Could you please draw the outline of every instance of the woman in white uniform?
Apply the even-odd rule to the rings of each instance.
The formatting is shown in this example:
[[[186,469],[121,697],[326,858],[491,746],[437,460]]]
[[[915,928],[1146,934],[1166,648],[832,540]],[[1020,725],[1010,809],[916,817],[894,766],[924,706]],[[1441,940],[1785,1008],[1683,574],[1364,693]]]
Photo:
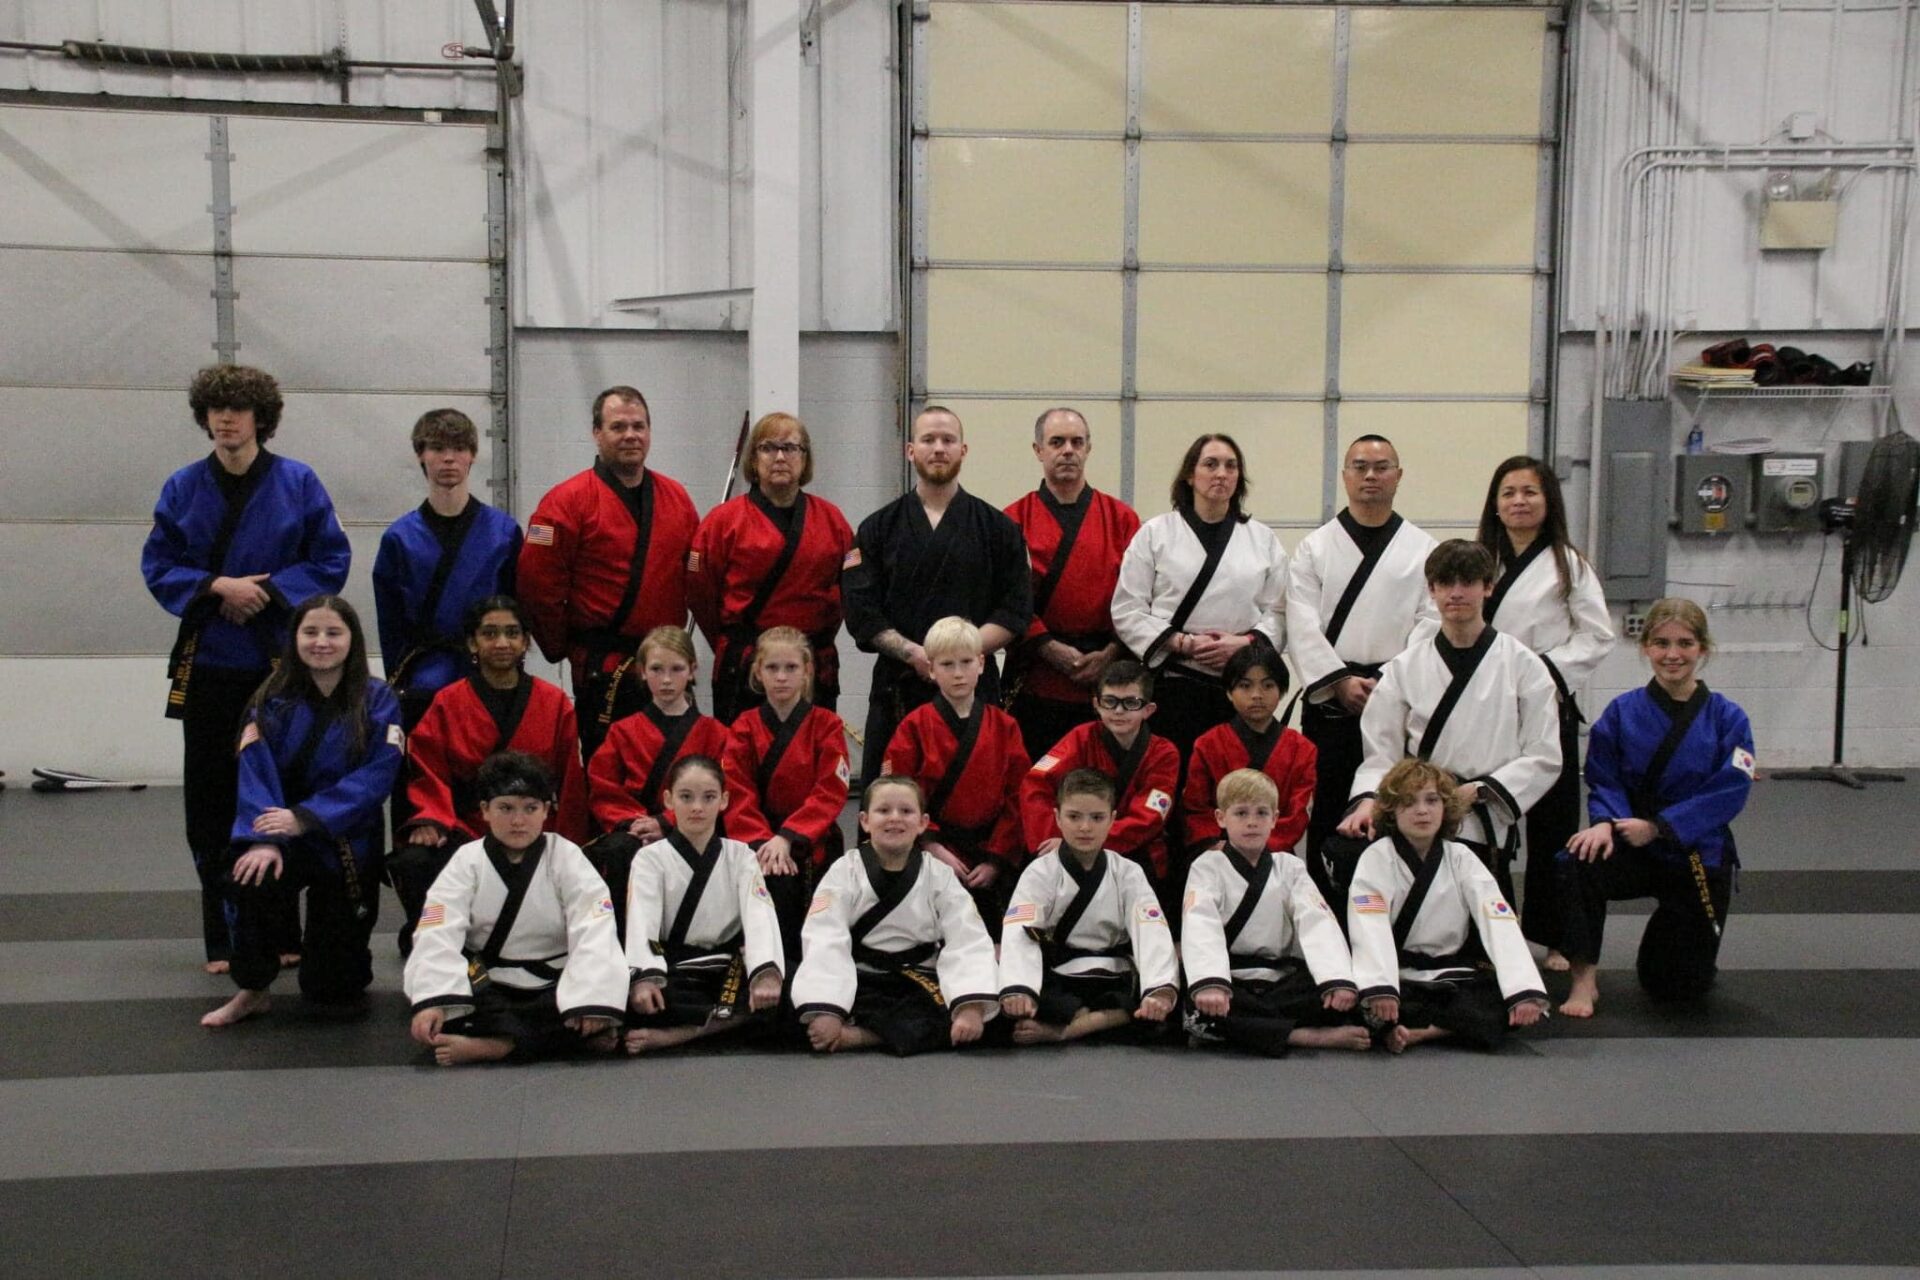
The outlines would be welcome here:
[[[1478,540],[1495,555],[1501,572],[1483,613],[1488,624],[1526,645],[1545,662],[1558,692],[1561,772],[1554,786],[1527,814],[1522,928],[1526,939],[1547,949],[1545,968],[1565,971],[1567,962],[1560,952],[1563,913],[1558,899],[1554,857],[1580,826],[1579,709],[1575,697],[1617,640],[1597,572],[1568,539],[1565,508],[1558,479],[1542,460],[1521,454],[1500,463],[1491,481],[1479,525]]]

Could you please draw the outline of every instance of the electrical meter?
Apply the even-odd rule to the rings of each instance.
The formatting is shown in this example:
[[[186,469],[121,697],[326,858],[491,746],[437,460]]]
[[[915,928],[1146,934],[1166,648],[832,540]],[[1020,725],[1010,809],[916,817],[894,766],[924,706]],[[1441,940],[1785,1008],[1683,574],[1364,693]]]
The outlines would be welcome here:
[[[1800,453],[1773,453],[1754,456],[1751,461],[1755,533],[1819,532],[1820,526],[1818,506],[1823,495],[1824,459],[1822,454]]]
[[[1682,534],[1728,535],[1744,528],[1747,509],[1749,474],[1746,458],[1728,455],[1699,454],[1676,457],[1676,509],[1679,515],[1678,528]]]

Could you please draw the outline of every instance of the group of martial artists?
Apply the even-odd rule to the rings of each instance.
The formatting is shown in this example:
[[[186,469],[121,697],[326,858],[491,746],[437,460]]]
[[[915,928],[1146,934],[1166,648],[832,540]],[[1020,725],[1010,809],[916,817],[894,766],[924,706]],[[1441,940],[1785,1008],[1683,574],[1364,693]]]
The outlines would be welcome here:
[[[1299,1044],[1397,1050],[1440,1034],[1483,1045],[1546,1014],[1536,958],[1573,973],[1564,1013],[1590,1016],[1607,901],[1658,898],[1640,957],[1641,982],[1658,995],[1697,996],[1711,983],[1736,859],[1730,830],[1755,770],[1746,717],[1696,678],[1712,642],[1697,605],[1660,601],[1642,637],[1654,680],[1610,705],[1590,735],[1590,826],[1580,828],[1577,692],[1615,640],[1595,573],[1569,541],[1557,480],[1536,458],[1511,458],[1492,477],[1478,539],[1437,543],[1393,510],[1403,468],[1390,440],[1361,436],[1342,458],[1347,507],[1293,552],[1245,511],[1244,454],[1229,435],[1197,437],[1172,481],[1172,511],[1148,521],[1086,482],[1092,430],[1075,409],[1049,409],[1034,425],[1040,485],[1002,513],[960,487],[965,430],[951,409],[923,410],[906,445],[915,485],[853,529],[834,504],[806,492],[815,463],[804,423],[769,414],[742,441],[743,492],[701,518],[683,486],[646,465],[654,424],[637,388],[611,387],[592,404],[596,463],[546,494],[525,528],[467,491],[479,436],[458,410],[430,411],[412,431],[427,498],[383,535],[373,581],[386,682],[370,675],[365,629],[341,590],[350,550],[313,471],[265,448],[282,416],[278,385],[261,370],[219,365],[195,377],[188,402],[215,451],[166,482],[142,564],[155,598],[180,618],[167,711],[184,722],[187,832],[201,878],[208,971],[231,973],[239,993],[202,1021],[218,1027],[264,1011],[275,975],[293,965],[309,1001],[352,1008],[363,1002],[382,878],[400,899],[414,1035],[444,1063],[567,1050],[652,1050],[735,1029],[835,1049],[1184,1034],[1273,1054]],[[835,643],[841,623],[876,660],[864,742],[858,848],[843,853],[839,817],[853,786]],[[570,667],[572,696],[522,670],[531,644]],[[714,655],[705,716],[689,613]],[[1524,825],[1528,850],[1523,921],[1509,877]]]

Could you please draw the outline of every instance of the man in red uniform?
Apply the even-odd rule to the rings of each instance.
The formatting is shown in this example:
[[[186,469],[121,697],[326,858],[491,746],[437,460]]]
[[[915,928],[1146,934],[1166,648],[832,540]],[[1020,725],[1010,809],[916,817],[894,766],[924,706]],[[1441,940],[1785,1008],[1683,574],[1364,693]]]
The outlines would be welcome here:
[[[1110,608],[1122,558],[1141,521],[1130,507],[1086,483],[1086,467],[1091,448],[1090,426],[1076,409],[1063,407],[1045,410],[1036,421],[1033,449],[1042,469],[1043,484],[1005,509],[1025,536],[1032,571],[1034,620],[1010,659],[1009,686],[1015,691],[1008,708],[1020,725],[1029,755],[1037,757],[1074,727],[1094,719],[1091,696],[1105,666],[1126,652],[1113,633]]]
[[[607,673],[632,652],[640,637],[657,625],[685,626],[688,614],[683,566],[699,519],[691,498],[679,483],[645,466],[651,443],[650,411],[642,394],[628,385],[603,390],[594,402],[592,431],[599,455],[593,466],[550,489],[532,514],[518,564],[517,585],[535,639],[546,658],[570,663],[583,755],[590,759],[612,720],[635,707],[605,707]]]

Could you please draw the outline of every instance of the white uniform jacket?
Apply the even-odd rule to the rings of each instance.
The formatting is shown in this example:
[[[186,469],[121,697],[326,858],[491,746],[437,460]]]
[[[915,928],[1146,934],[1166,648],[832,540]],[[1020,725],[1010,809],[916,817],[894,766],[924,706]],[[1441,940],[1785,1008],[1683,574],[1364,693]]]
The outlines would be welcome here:
[[[1141,996],[1160,990],[1178,993],[1178,964],[1168,922],[1144,871],[1135,862],[1106,850],[1098,855],[1092,867],[1084,870],[1063,849],[1035,859],[1024,870],[1014,890],[1003,923],[999,976],[1001,997],[1018,993],[1038,998],[1050,957],[1054,971],[1067,976],[1115,976],[1136,973]]]
[[[1585,559],[1568,549],[1571,593],[1562,601],[1556,563],[1546,540],[1536,541],[1497,585],[1486,616],[1489,623],[1542,657],[1565,697],[1577,696],[1617,640],[1599,578]]]
[[[1405,649],[1418,623],[1426,619],[1437,626],[1437,616],[1425,582],[1425,560],[1437,544],[1430,535],[1396,514],[1389,520],[1394,530],[1344,619],[1335,641],[1326,635],[1340,603],[1364,558],[1347,525],[1350,518],[1344,510],[1339,517],[1315,530],[1299,543],[1290,559],[1286,603],[1287,642],[1307,700],[1319,703],[1332,696],[1332,685],[1356,668],[1377,669]]]
[[[716,835],[705,851],[696,850],[677,830],[635,852],[630,869],[626,918],[626,963],[633,978],[665,985],[669,967],[727,968],[736,952],[742,953],[748,981],[767,969],[784,971],[780,925],[754,852],[744,843]],[[688,895],[697,884],[699,896],[689,905]]]
[[[587,1015],[623,1018],[628,998],[628,976],[616,930],[614,908],[606,885],[576,844],[549,832],[514,865],[490,837],[460,846],[429,889],[404,973],[404,990],[414,1009],[446,1008],[450,1017],[463,1016],[474,1009],[468,959],[486,952],[504,915],[508,932],[496,948],[499,957],[485,966],[490,980],[515,989],[540,990],[557,985],[556,1001],[563,1016]]]
[[[1149,667],[1159,667],[1169,659],[1167,646],[1175,636],[1171,621],[1206,560],[1205,548],[1181,510],[1149,519],[1136,533],[1123,556],[1110,612],[1117,637]],[[1278,649],[1283,648],[1285,634],[1284,603],[1287,581],[1287,555],[1279,539],[1265,523],[1251,519],[1235,524],[1212,578],[1181,629],[1188,632],[1261,633]]]
[[[988,1019],[998,1012],[998,976],[993,945],[970,895],[948,866],[915,850],[903,871],[891,879],[886,902],[876,888],[876,877],[887,884],[876,855],[864,845],[846,853],[829,867],[816,888],[802,931],[802,959],[793,979],[790,998],[803,1022],[826,1012],[846,1017],[853,1006],[860,974],[910,969],[933,976],[949,1009],[971,1002],[985,1003]]]
[[[1455,841],[1441,840],[1424,860],[1398,837],[1387,837],[1370,844],[1358,861],[1347,904],[1354,968],[1361,999],[1400,993],[1400,980],[1433,981],[1462,980],[1474,975],[1480,962],[1490,960],[1508,1007],[1528,999],[1546,1000],[1544,985],[1520,929],[1516,912],[1504,899],[1491,873],[1471,849]]]
[[[1239,854],[1220,849],[1204,853],[1190,866],[1183,918],[1182,951],[1189,990],[1231,986],[1232,979],[1276,981],[1290,962],[1304,962],[1321,991],[1355,987],[1349,950],[1336,917],[1313,882],[1303,862],[1291,853],[1265,853],[1252,864]]]
[[[1488,627],[1474,648],[1454,651],[1438,631],[1418,641],[1387,665],[1361,717],[1365,756],[1352,785],[1352,799],[1371,796],[1388,770],[1405,757],[1423,756],[1467,782],[1479,783],[1481,799],[1463,827],[1462,837],[1499,848],[1516,822],[1550,789],[1561,768],[1557,693],[1543,662],[1515,639]],[[1468,681],[1436,736],[1428,729],[1453,680],[1442,645],[1459,657]]]

